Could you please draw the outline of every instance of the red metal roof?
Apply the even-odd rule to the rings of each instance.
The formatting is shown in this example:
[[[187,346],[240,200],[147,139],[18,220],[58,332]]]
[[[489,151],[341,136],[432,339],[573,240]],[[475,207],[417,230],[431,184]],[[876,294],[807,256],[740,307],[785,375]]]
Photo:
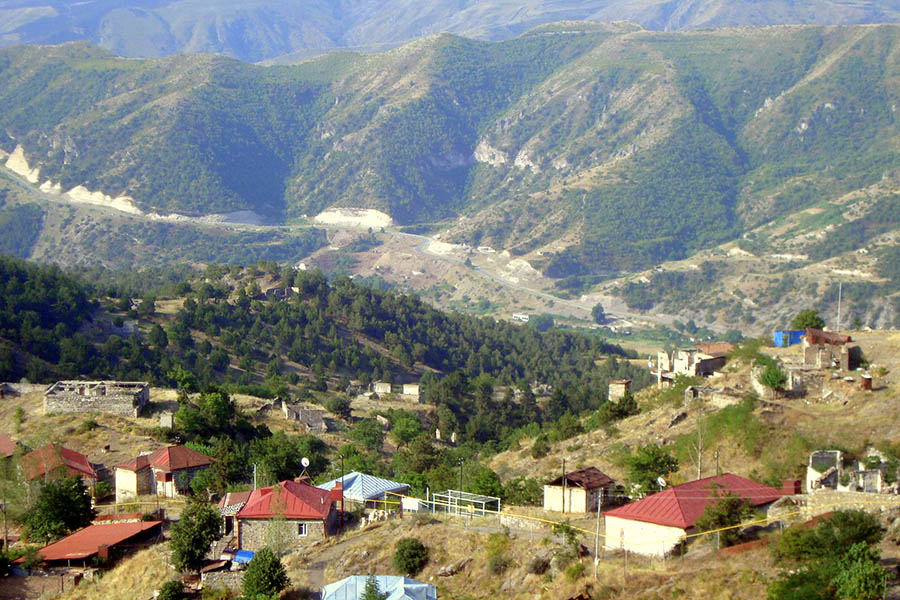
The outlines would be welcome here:
[[[48,475],[53,475],[58,471],[65,470],[65,475],[84,476],[95,479],[98,477],[86,456],[57,444],[50,444],[24,455],[22,459],[22,469],[27,479],[31,480]]]
[[[0,433],[0,455],[7,458],[11,457],[15,453],[16,447],[16,442],[6,434]]]
[[[120,464],[115,467],[135,472],[150,467],[167,472],[209,465],[214,459],[200,452],[191,449],[185,446],[180,445],[161,448],[148,455],[142,455]]]
[[[706,506],[715,503],[714,491],[710,485],[718,485],[723,492],[731,492],[747,500],[755,507],[775,501],[783,495],[779,490],[730,473],[717,476],[701,479],[669,488],[663,491],[604,513],[604,515],[687,529],[693,526],[702,514]]]
[[[566,474],[567,486],[575,486],[590,490],[606,486],[614,482],[612,479],[595,467],[588,467],[583,469],[571,472]],[[547,485],[556,486],[562,486],[563,482],[563,475],[553,480]]]
[[[275,518],[322,520],[326,519],[331,510],[332,502],[329,491],[323,490],[304,483],[286,480],[276,485],[253,491],[246,505],[237,515],[237,519],[248,518]]]
[[[162,521],[149,521],[145,522],[105,524],[91,525],[37,551],[45,561],[70,560],[89,558],[99,551],[100,546],[106,546],[113,547],[124,542],[137,535],[153,528],[161,527]]]
[[[229,492],[219,501],[218,506],[220,509],[236,505],[241,503],[245,503],[249,500],[252,493],[251,491],[246,491],[244,492]]]

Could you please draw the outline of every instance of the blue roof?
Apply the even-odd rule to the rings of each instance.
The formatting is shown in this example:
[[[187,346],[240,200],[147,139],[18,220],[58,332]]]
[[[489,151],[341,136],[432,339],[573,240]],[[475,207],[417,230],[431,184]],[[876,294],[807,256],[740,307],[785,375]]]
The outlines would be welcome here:
[[[406,493],[409,489],[409,485],[353,471],[343,476],[344,498],[360,501],[382,499],[386,492]],[[316,487],[325,490],[331,490],[341,478],[337,478]]]
[[[382,594],[387,594],[386,600],[437,600],[437,592],[435,586],[414,580],[406,577],[377,575],[375,578]],[[359,600],[363,594],[368,576],[349,576],[342,580],[323,586],[321,600]]]

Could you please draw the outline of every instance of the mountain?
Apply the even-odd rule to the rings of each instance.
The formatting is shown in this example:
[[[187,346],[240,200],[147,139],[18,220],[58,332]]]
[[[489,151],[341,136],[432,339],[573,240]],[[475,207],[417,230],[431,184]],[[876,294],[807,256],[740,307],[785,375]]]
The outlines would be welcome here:
[[[155,60],[120,60],[104,50],[80,43],[49,47],[19,47],[0,50],[0,149],[9,154],[6,163],[53,195],[67,190],[70,198],[102,202],[132,212],[198,215],[251,210],[273,223],[315,214],[329,207],[365,207],[385,212],[399,224],[443,224],[452,240],[507,248],[554,277],[602,275],[647,267],[737,238],[761,224],[871,188],[898,168],[896,109],[898,26],[741,28],[681,33],[650,32],[629,24],[561,23],[543,26],[511,40],[493,43],[440,34],[378,55],[335,53],[292,66],[260,67],[217,56],[181,56]]]
[[[490,40],[507,39],[541,24],[563,20],[617,21],[630,19],[648,29],[670,30],[749,25],[801,24],[856,24],[898,21],[900,6],[895,0],[849,2],[845,0],[808,0],[800,2],[781,0],[460,0],[456,2],[396,0],[319,0],[278,2],[270,0],[237,3],[224,0],[154,0],[140,3],[129,0],[74,2],[59,0],[0,0],[0,45],[61,43],[71,41],[88,41],[127,57],[158,57],[186,53],[218,53],[253,62],[287,55],[295,60],[342,48],[375,50],[389,48],[426,35],[443,32]]]

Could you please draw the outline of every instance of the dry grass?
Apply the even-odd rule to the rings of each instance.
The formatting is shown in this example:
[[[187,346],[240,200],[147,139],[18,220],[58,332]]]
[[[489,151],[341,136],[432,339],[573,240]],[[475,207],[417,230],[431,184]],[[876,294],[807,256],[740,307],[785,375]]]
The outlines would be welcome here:
[[[116,567],[89,581],[84,581],[73,590],[59,597],[59,600],[144,600],[153,597],[153,592],[161,587],[165,581],[174,578],[175,572],[168,567],[168,558],[167,545],[160,544],[151,548],[140,551],[122,560]]]

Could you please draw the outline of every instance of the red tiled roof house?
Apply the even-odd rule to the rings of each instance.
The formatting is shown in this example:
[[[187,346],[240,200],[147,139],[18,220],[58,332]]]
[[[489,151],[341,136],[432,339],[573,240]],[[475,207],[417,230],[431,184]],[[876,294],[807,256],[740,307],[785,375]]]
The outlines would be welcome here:
[[[138,496],[155,494],[160,496],[172,498],[190,491],[190,482],[200,472],[209,467],[213,459],[207,455],[184,446],[171,446],[159,449],[150,454],[145,454],[115,466],[116,501],[120,502]]]
[[[253,491],[246,503],[236,516],[238,545],[243,550],[256,551],[267,545],[267,536],[275,535],[293,545],[321,540],[337,532],[338,510],[336,504],[341,498],[341,485],[337,485],[332,490],[326,491],[302,482],[287,480],[275,485]],[[275,532],[273,528],[282,528]]]
[[[57,444],[49,444],[22,456],[21,465],[24,474],[29,483],[38,483],[45,480],[67,477],[79,477],[90,490],[94,489],[98,479],[98,475],[86,456]]]
[[[645,555],[664,557],[674,551],[686,535],[693,532],[695,524],[707,506],[717,502],[717,488],[723,492],[731,492],[745,499],[758,509],[762,509],[783,496],[782,491],[730,473],[702,479],[669,488],[660,492],[604,513],[605,531],[605,549],[610,550],[622,549]]]
[[[544,497],[543,510],[571,513],[580,513],[593,512],[608,501],[609,497],[614,493],[615,484],[612,479],[595,467],[587,468],[571,472],[557,478],[543,486]]]

